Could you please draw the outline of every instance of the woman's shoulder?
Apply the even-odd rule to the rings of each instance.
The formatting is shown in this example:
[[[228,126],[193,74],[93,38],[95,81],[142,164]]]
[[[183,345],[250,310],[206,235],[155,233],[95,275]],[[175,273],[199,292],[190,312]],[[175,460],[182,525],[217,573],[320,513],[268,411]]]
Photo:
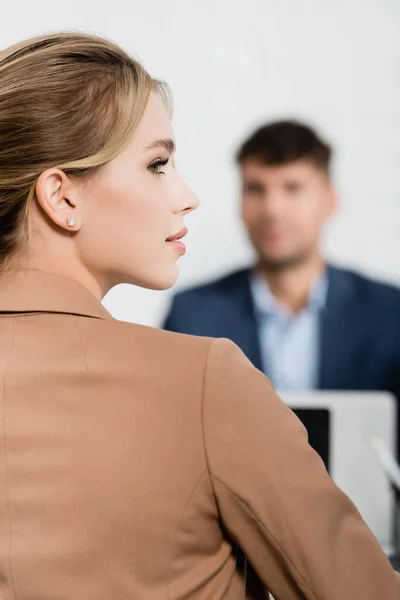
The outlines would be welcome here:
[[[150,361],[155,368],[160,367],[164,369],[168,367],[186,369],[192,367],[196,369],[205,368],[212,348],[217,341],[212,338],[184,334],[166,331],[153,327],[115,320],[79,319],[77,324],[82,342],[87,352],[94,351],[98,354],[104,352],[112,359],[120,363],[135,361]],[[229,346],[233,342],[226,342]]]
[[[154,327],[121,321],[113,320],[110,324],[116,335],[119,340],[124,340],[135,344],[140,341],[143,346],[149,346],[153,350],[160,349],[164,350],[168,349],[172,352],[179,352],[200,354],[207,353],[215,340],[214,338],[183,334],[167,331]]]
[[[148,348],[152,355],[159,354],[165,359],[166,354],[176,357],[178,354],[181,360],[204,360],[207,364],[232,363],[240,362],[250,365],[250,361],[245,356],[236,344],[230,340],[225,338],[216,338],[172,332],[152,327],[123,322],[117,322],[115,329],[117,336],[121,342],[121,332],[123,338],[135,345],[139,344],[142,349]]]
[[[114,363],[116,370],[128,370],[134,365],[140,365],[144,372],[152,371],[169,377],[181,379],[184,372],[186,380],[202,387],[222,375],[224,386],[229,385],[229,378],[233,376],[232,371],[256,371],[242,352],[232,341],[226,339],[197,336],[165,331],[157,328],[110,319],[109,320],[79,319],[77,325],[85,354],[108,364]]]

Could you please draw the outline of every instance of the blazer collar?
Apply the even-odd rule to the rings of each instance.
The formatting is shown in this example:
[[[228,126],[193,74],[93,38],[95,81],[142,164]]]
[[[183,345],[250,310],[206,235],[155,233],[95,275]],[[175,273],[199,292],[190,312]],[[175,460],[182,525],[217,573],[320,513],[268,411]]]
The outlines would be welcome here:
[[[73,314],[103,319],[112,319],[112,317],[97,298],[82,285],[65,277],[34,269],[29,269],[11,273],[0,274],[0,313],[22,313],[43,312]]]

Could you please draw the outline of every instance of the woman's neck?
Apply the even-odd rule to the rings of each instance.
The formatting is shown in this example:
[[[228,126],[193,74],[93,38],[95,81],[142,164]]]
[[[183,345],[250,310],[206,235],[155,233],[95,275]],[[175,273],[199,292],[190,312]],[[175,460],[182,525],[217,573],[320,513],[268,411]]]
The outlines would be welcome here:
[[[77,257],[68,256],[68,259],[57,255],[56,253],[28,252],[21,253],[4,262],[3,271],[15,271],[27,269],[34,269],[50,273],[61,276],[81,284],[99,300],[101,301],[104,296],[110,288],[106,285],[101,285],[101,279],[94,276],[82,263]]]

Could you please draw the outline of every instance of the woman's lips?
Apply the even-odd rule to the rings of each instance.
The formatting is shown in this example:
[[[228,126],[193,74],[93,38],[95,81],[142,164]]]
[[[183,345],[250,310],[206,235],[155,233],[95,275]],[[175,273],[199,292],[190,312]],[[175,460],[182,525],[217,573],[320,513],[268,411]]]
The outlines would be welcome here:
[[[177,233],[167,238],[166,241],[167,244],[175,249],[179,254],[183,255],[186,251],[186,247],[184,243],[180,241],[188,232],[188,229],[185,227]]]

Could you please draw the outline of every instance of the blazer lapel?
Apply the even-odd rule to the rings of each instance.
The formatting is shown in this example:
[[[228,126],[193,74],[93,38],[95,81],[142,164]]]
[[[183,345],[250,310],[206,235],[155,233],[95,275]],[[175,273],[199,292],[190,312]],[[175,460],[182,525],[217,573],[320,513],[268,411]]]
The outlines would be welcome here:
[[[256,368],[262,369],[261,353],[258,335],[257,324],[255,316],[253,302],[250,289],[250,270],[248,269],[239,273],[237,282],[232,291],[232,304],[234,307],[234,313],[230,317],[230,321],[229,325],[230,333],[229,337],[239,346]]]
[[[356,386],[357,376],[357,343],[358,337],[354,331],[354,325],[356,321],[355,307],[352,301],[351,284],[344,272],[329,266],[328,271],[328,294],[326,308],[321,312],[320,343],[320,356],[318,388],[327,390],[332,389],[350,389]]]

